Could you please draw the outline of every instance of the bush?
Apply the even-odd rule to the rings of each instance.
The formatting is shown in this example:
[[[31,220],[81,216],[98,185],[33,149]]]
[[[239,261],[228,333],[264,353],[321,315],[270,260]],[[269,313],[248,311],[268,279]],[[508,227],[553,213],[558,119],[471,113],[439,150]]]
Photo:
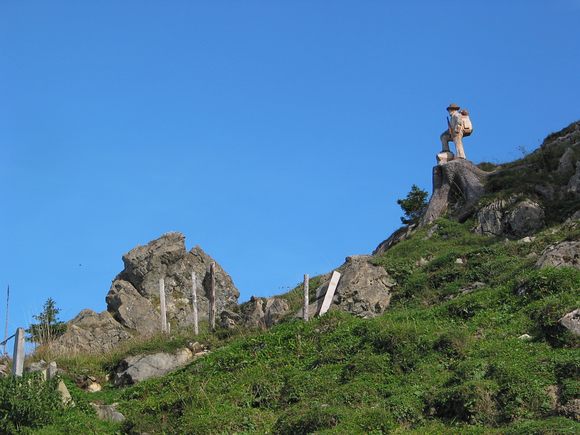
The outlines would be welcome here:
[[[57,389],[57,380],[44,381],[39,372],[18,377],[11,377],[0,380],[0,433],[21,433],[24,428],[38,428],[52,422],[64,410],[60,395]]]

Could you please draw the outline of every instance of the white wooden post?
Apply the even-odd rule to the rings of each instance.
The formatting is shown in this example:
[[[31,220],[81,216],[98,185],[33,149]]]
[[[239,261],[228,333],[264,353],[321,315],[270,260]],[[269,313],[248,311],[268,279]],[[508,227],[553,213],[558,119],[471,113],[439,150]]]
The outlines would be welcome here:
[[[159,294],[160,300],[161,322],[161,329],[162,333],[168,333],[167,322],[166,306],[165,291],[164,278],[159,279]]]
[[[14,376],[22,376],[23,372],[25,355],[25,333],[24,328],[17,328],[14,345],[13,362],[12,372]]]
[[[305,273],[304,278],[304,292],[303,313],[303,317],[304,321],[308,321],[309,319],[309,313],[308,309],[309,305],[309,275]]]
[[[197,293],[197,277],[194,271],[192,271],[192,296],[193,314],[194,330],[194,334],[197,335],[199,334],[198,317]]]
[[[335,291],[341,276],[340,272],[334,271],[329,284],[321,307],[319,313],[320,316],[326,313],[330,307],[334,296]]]
[[[215,264],[213,261],[210,265],[210,283],[209,306],[209,316],[210,330],[213,331],[215,330],[216,299],[215,290]]]

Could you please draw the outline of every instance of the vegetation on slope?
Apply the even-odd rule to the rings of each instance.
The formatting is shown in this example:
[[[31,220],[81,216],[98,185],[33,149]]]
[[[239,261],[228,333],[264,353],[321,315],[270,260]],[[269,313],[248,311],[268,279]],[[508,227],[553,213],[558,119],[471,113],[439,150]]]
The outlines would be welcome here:
[[[68,433],[278,433],[282,434],[321,433],[580,433],[580,423],[566,416],[565,407],[580,396],[580,342],[557,322],[565,314],[580,306],[580,271],[572,268],[538,269],[534,266],[537,257],[547,246],[566,240],[580,240],[579,222],[561,223],[563,217],[580,208],[577,198],[567,197],[546,203],[549,227],[527,243],[479,236],[473,233],[474,222],[459,223],[443,218],[373,259],[397,280],[390,309],[379,318],[364,320],[336,311],[306,323],[292,317],[268,331],[238,331],[204,335],[198,339],[212,349],[212,353],[172,374],[121,390],[109,386],[95,395],[82,392],[71,381],[76,374],[96,374],[102,382],[123,355],[175,349],[193,338],[188,334],[131,345],[107,356],[60,359],[59,366],[67,369],[67,383],[77,406],[64,410],[51,397],[22,406],[23,396],[6,381],[0,382],[0,425],[3,432]],[[501,166],[489,181],[486,201],[515,193],[535,195],[533,187],[543,182],[562,187],[564,180],[554,173],[563,145],[542,148],[520,161]],[[121,425],[98,422],[88,401],[117,402],[127,421]],[[302,286],[284,296],[296,310],[301,306]],[[320,280],[318,276],[310,286],[312,294]]]
[[[122,390],[110,389],[89,397],[108,402],[117,401],[128,420],[122,427],[112,425],[93,428],[98,434],[110,431],[164,433],[375,433],[400,432],[455,433],[459,431],[475,433],[572,433],[580,431],[580,423],[557,415],[554,391],[559,391],[561,405],[578,397],[580,364],[577,339],[558,326],[557,319],[579,305],[580,270],[566,268],[535,270],[533,255],[555,241],[580,238],[579,224],[562,225],[540,233],[532,243],[483,238],[472,233],[470,221],[463,224],[441,219],[433,227],[422,230],[376,259],[400,281],[389,311],[377,319],[363,320],[336,311],[307,323],[292,319],[268,331],[231,338],[227,346],[214,341],[212,353],[175,373]],[[71,431],[79,421],[92,421],[89,408],[83,418],[77,409],[75,420],[61,418],[39,433]],[[88,396],[71,386],[77,400],[86,401]],[[102,367],[109,367],[114,361],[99,360]],[[532,335],[531,341],[518,338],[525,333]]]

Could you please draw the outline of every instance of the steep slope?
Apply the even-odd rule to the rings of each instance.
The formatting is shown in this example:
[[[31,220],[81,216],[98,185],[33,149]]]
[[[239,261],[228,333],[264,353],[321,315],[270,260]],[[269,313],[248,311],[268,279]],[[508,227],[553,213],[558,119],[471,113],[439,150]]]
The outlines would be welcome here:
[[[459,195],[447,195],[446,214],[420,226],[404,228],[395,241],[364,260],[388,277],[389,308],[367,320],[348,313],[339,294],[330,313],[306,323],[294,317],[302,292],[301,286],[282,296],[290,308],[279,324],[266,331],[234,328],[198,338],[213,351],[174,373],[124,389],[105,388],[105,392],[90,396],[71,385],[73,396],[81,405],[89,399],[120,403],[118,409],[128,418],[123,424],[97,427],[100,432],[155,433],[315,433],[580,433],[580,329],[580,187],[580,123],[576,123],[548,137],[540,149],[518,161],[499,166],[482,163],[480,169],[486,171],[484,189],[476,201],[466,201]],[[43,429],[47,433],[71,432],[81,423],[90,428],[91,411],[80,406]],[[106,372],[116,363],[120,355],[104,355],[97,359],[58,361],[72,378],[85,367]],[[162,339],[152,345],[142,344],[141,352],[172,344]],[[315,278],[322,289],[327,276]]]

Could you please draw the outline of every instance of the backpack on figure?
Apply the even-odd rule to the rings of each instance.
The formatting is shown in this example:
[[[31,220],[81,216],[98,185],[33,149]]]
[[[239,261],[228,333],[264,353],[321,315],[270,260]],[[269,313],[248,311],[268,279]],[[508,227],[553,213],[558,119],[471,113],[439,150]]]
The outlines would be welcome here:
[[[463,136],[466,137],[471,135],[473,131],[473,128],[471,120],[469,116],[469,113],[467,109],[463,109],[459,112],[462,116],[463,130]]]

